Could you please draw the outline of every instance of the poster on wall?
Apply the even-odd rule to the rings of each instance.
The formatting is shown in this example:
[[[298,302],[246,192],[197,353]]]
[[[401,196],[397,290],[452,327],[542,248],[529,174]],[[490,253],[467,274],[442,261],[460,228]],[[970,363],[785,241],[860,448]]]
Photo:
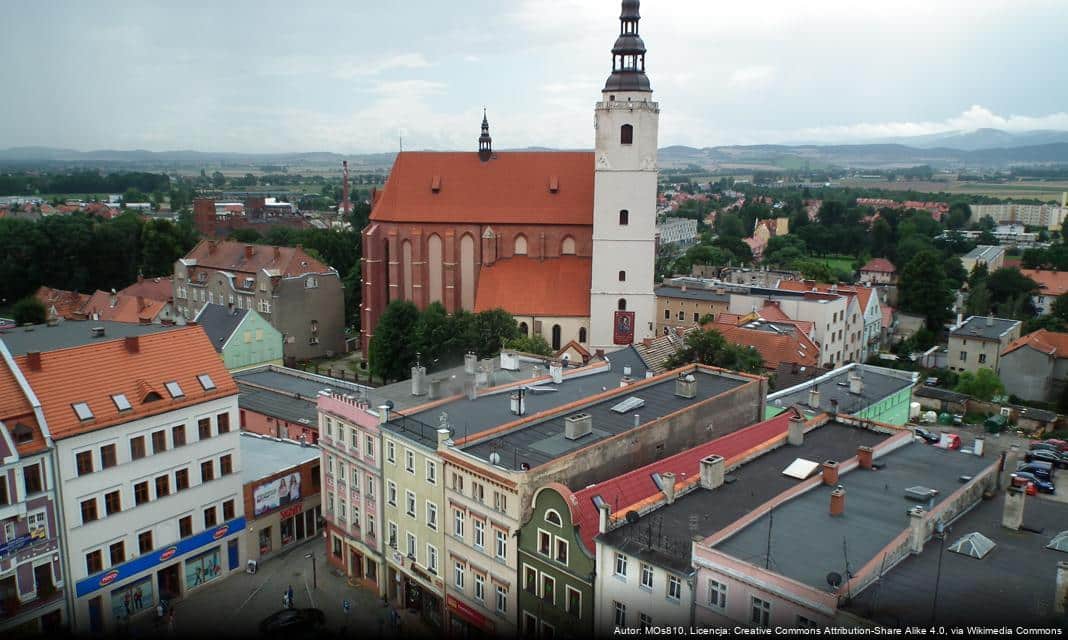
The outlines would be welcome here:
[[[256,488],[254,492],[254,515],[257,517],[266,512],[300,500],[300,473],[293,473],[268,482]]]
[[[187,588],[193,588],[203,584],[221,576],[220,552],[218,548],[212,550],[186,561],[185,565],[186,581]]]
[[[150,576],[120,588],[111,591],[111,603],[115,620],[124,620],[143,611],[152,611],[155,606],[152,576]]]
[[[635,312],[631,311],[615,311],[613,327],[614,327],[614,344],[619,345],[628,345],[633,343],[634,339],[634,332]]]

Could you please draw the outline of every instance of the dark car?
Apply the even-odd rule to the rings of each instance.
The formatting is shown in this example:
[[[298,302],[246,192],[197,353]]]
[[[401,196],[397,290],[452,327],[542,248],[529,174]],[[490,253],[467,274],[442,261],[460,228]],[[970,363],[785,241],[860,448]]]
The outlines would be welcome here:
[[[1035,442],[1030,444],[1029,449],[1030,451],[1045,450],[1060,453],[1061,449],[1058,445],[1046,442]]]
[[[1055,471],[1056,467],[1052,463],[1048,462],[1037,460],[1018,465],[1016,471],[1026,472],[1049,481],[1054,481]]]
[[[1052,445],[1058,448],[1062,452],[1068,452],[1068,441],[1063,440],[1059,439],[1051,439],[1053,438],[1044,440],[1037,444],[1041,444]]]
[[[936,443],[940,441],[940,436],[934,433],[922,428],[917,427],[915,430],[915,435],[921,438],[930,444]]]
[[[260,622],[259,630],[261,634],[273,636],[290,635],[314,631],[323,626],[325,619],[323,611],[314,608],[286,609],[279,611]]]
[[[1068,455],[1063,454],[1058,452],[1044,449],[1031,449],[1025,455],[1025,460],[1027,463],[1036,462],[1047,462],[1059,468],[1063,469],[1068,468]]]
[[[1038,491],[1051,494],[1055,494],[1055,486],[1052,482],[1037,477],[1034,474],[1022,471],[1016,471],[1011,476],[1022,479],[1033,484]]]

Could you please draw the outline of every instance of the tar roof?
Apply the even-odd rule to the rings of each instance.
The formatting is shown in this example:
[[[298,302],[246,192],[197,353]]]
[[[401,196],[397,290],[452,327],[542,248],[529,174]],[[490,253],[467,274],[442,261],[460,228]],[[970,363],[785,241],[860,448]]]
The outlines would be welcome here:
[[[368,387],[338,379],[274,365],[267,365],[234,373],[235,381],[264,389],[277,391],[308,400],[314,405],[320,391],[329,389],[350,392],[368,391]]]
[[[1012,531],[1001,526],[1004,492],[1000,492],[996,498],[982,501],[972,510],[951,525],[945,539],[946,548],[968,533],[979,532],[992,540],[997,546],[981,560],[942,550],[937,536],[927,542],[922,553],[910,556],[842,608],[882,624],[896,626],[912,622],[929,624],[934,599],[933,586],[938,575],[936,624],[945,625],[1026,623],[1037,627],[1056,620],[1052,598],[1059,561],[1068,561],[1068,554],[1044,547],[1056,534],[1068,527],[1068,505],[1048,499],[1025,497],[1024,523],[1028,530]]]
[[[206,304],[197,315],[196,321],[204,330],[211,340],[213,346],[217,352],[221,352],[225,343],[241,323],[248,311],[244,309],[235,308],[231,309],[217,304]]]
[[[802,405],[815,412],[831,411],[831,401],[837,401],[838,412],[848,414],[858,412],[894,394],[915,384],[914,374],[875,366],[859,364],[850,364],[790,388],[768,395],[768,405],[782,409],[794,405]],[[849,377],[853,372],[859,373],[862,384],[861,392],[856,394],[850,392]],[[814,388],[819,388],[819,407],[812,407],[808,404],[810,399],[810,391]]]
[[[681,287],[667,286],[662,286],[655,289],[655,293],[658,297],[675,298],[707,301],[714,302],[729,302],[730,298],[730,293],[719,293],[713,290],[687,287],[684,291]]]
[[[240,450],[242,466],[241,479],[244,485],[310,461],[318,460],[320,454],[319,447],[311,445],[302,445],[298,442],[291,440],[274,438],[241,432]]]
[[[899,449],[877,459],[881,466],[878,471],[857,469],[841,475],[838,484],[845,488],[845,511],[842,517],[832,517],[829,513],[831,487],[823,484],[776,507],[771,513],[756,520],[716,546],[717,550],[754,565],[769,566],[775,572],[816,588],[827,588],[826,576],[833,571],[845,575],[864,566],[909,526],[906,511],[917,504],[905,498],[905,489],[920,486],[937,490],[936,503],[940,503],[962,486],[960,478],[977,474],[996,460],[910,441]],[[770,546],[770,562],[766,557]]]
[[[872,446],[888,438],[887,434],[830,421],[806,433],[802,446],[781,446],[728,473],[729,482],[714,490],[697,488],[668,505],[644,516],[635,524],[627,524],[602,535],[598,539],[622,551],[676,571],[685,572],[690,568],[690,540],[693,535],[710,536],[785,490],[797,485],[800,481],[783,475],[782,471],[799,457],[816,462],[847,459],[855,455],[859,446]],[[655,545],[647,544],[649,525],[655,525]],[[603,496],[610,505],[612,496]]]
[[[302,424],[310,428],[317,428],[317,410],[315,401],[304,398],[299,398],[292,394],[278,392],[254,386],[238,381],[237,385],[240,392],[239,401],[240,408],[290,422]]]
[[[0,336],[14,357],[31,352],[44,352],[73,347],[131,336],[142,336],[177,329],[181,327],[158,325],[143,325],[120,322],[60,320],[54,327],[45,324],[16,328],[8,331],[0,332]],[[91,330],[102,326],[105,332],[99,337],[93,337]]]
[[[998,340],[1014,328],[1021,324],[1019,320],[1006,319],[987,316],[971,316],[960,325],[951,331],[951,335],[955,337],[991,340]]]

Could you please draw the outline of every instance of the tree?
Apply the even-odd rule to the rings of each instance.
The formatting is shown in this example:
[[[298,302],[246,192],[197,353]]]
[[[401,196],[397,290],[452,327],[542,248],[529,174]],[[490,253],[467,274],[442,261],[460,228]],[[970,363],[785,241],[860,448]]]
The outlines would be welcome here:
[[[545,356],[551,356],[553,351],[549,343],[539,333],[532,336],[522,336],[509,340],[505,344],[506,348],[522,352],[535,354]]]
[[[893,252],[893,230],[888,222],[880,217],[872,224],[871,231],[871,250],[873,256],[880,257],[887,257]]]
[[[991,305],[994,312],[1001,317],[1024,319],[1034,316],[1035,312],[1031,297],[1039,291],[1039,285],[1015,268],[1003,268],[995,271],[986,278],[985,285],[990,292]]]
[[[415,326],[419,318],[419,310],[410,302],[397,300],[390,303],[380,317],[369,347],[369,363],[371,375],[379,377],[384,381],[406,379],[410,374],[410,369],[415,362],[416,342],[413,338]]]
[[[1050,314],[1055,318],[1061,321],[1068,322],[1068,293],[1064,293],[1057,297],[1054,301],[1051,306]]]
[[[478,340],[474,349],[480,358],[483,358],[498,354],[506,341],[520,337],[517,324],[513,316],[509,313],[502,309],[493,309],[480,312],[475,315],[475,326]]]
[[[961,229],[966,226],[971,216],[971,210],[969,205],[965,203],[955,203],[950,205],[949,211],[945,219],[946,227],[950,229]]]
[[[900,278],[899,291],[899,305],[903,310],[924,315],[928,329],[937,330],[951,317],[950,307],[954,297],[949,287],[943,265],[943,259],[941,253],[933,249],[921,251],[906,265]]]
[[[985,281],[981,281],[975,286],[971,288],[965,306],[965,314],[969,316],[974,315],[986,315],[990,312],[991,306],[991,298],[989,289],[986,286]]]
[[[240,228],[232,231],[230,234],[228,239],[232,241],[251,244],[256,244],[262,242],[263,238],[257,229]]]
[[[992,370],[985,368],[981,368],[976,373],[966,372],[961,373],[955,391],[989,402],[995,395],[1003,395],[1005,391],[1004,385]]]
[[[46,321],[47,311],[44,304],[35,297],[30,296],[22,299],[15,303],[12,309],[12,313],[16,324],[20,325],[28,323],[37,324],[41,324]]]
[[[665,365],[668,369],[679,367],[692,362],[721,367],[743,372],[756,373],[763,371],[763,359],[753,347],[729,343],[717,330],[696,331],[688,335],[684,347],[669,358]]]
[[[211,181],[212,185],[216,188],[220,188],[224,187],[226,183],[226,179],[224,175],[218,171],[214,171],[211,177]]]

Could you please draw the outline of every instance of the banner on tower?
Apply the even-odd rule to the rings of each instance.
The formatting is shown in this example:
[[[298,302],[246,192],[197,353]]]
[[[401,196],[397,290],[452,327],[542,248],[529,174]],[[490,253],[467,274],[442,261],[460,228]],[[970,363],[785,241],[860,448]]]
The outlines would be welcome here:
[[[619,345],[628,345],[633,343],[634,339],[634,332],[635,312],[631,311],[615,311],[614,322],[614,344]]]

